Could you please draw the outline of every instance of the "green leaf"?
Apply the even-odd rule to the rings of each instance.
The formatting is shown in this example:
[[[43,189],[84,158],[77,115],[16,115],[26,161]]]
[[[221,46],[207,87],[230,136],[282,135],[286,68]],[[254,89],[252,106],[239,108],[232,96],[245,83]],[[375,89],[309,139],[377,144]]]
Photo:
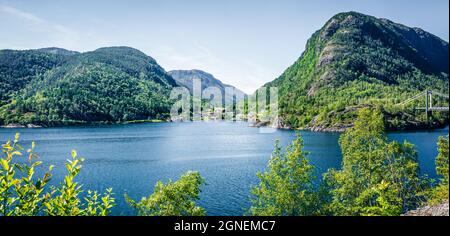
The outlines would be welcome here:
[[[72,158],[75,159],[77,156],[77,154],[76,150],[72,150],[71,153]]]
[[[2,167],[5,171],[8,171],[9,169],[9,164],[7,160],[5,159],[0,159],[0,163]]]

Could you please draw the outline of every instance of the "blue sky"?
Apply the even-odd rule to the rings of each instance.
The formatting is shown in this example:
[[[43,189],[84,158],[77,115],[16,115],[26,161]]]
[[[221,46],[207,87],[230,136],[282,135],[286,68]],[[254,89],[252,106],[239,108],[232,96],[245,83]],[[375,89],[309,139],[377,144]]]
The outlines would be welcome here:
[[[10,0],[0,0],[0,48],[24,49],[54,46],[80,51],[89,51],[100,47],[122,45],[134,47],[155,58],[166,70],[179,69],[200,69],[211,73],[224,82],[234,85],[246,92],[252,92],[261,85],[276,78],[301,55],[304,49],[307,39],[330,18],[339,12],[354,11],[385,18],[410,26],[419,27],[436,35],[448,42],[449,34],[449,0],[338,0],[299,0],[293,1],[235,0],[209,1],[205,0],[115,1],[64,1],[39,0],[34,1]]]

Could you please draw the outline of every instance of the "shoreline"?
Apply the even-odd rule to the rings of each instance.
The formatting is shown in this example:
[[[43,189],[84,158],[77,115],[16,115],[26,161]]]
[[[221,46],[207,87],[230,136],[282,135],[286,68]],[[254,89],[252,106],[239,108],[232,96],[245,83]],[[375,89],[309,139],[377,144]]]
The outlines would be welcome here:
[[[78,122],[70,123],[66,124],[45,126],[46,125],[28,124],[25,125],[21,124],[12,124],[4,125],[0,126],[0,129],[44,129],[48,128],[69,127],[77,127],[84,126],[88,127],[93,126],[115,126],[133,124],[160,123],[176,123],[176,122],[165,120],[154,119],[152,120],[137,120],[122,122],[113,123],[105,122],[86,123]],[[285,126],[272,126],[265,124],[256,124],[245,121],[245,122],[249,123],[249,127],[258,128],[264,127],[268,127],[280,130],[303,131],[307,131],[321,133],[342,133],[353,126],[348,125],[344,127],[332,127],[328,128],[320,127],[315,127],[293,128]],[[398,129],[386,128],[386,132],[406,132],[427,131],[431,131],[443,129],[448,128],[450,124],[443,124],[445,125],[425,126],[421,126]]]
[[[118,125],[134,124],[153,123],[168,123],[172,121],[169,121],[154,119],[152,120],[137,120],[121,122],[94,122],[90,123],[86,122],[75,122],[71,123],[69,122],[65,124],[49,125],[25,124],[12,124],[4,125],[0,126],[0,129],[14,129],[18,128],[29,129],[44,128],[67,127],[88,126],[97,126]]]
[[[249,125],[256,128],[265,127],[283,130],[306,131],[324,133],[343,133],[354,126],[351,124],[344,124],[333,127],[316,126],[312,127],[307,127],[293,128],[289,126],[281,124],[273,125],[267,122],[257,122]],[[406,132],[425,131],[429,130],[430,131],[444,129],[450,126],[448,123],[444,124],[436,123],[431,124],[420,124],[405,126],[397,128],[393,128],[392,126],[385,126],[385,132]]]

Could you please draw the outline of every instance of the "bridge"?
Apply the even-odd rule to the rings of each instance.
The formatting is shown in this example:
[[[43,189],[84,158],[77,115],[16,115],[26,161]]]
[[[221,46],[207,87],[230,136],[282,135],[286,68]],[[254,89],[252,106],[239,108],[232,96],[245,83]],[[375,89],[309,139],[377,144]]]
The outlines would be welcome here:
[[[419,110],[424,110],[426,114],[427,119],[432,111],[443,112],[447,112],[449,111],[449,107],[435,106],[433,106],[433,95],[440,97],[447,98],[445,99],[449,100],[449,95],[443,94],[442,93],[430,90],[426,90],[406,100],[399,104],[397,105],[404,105],[415,100],[425,97],[425,107],[417,107],[414,109]]]

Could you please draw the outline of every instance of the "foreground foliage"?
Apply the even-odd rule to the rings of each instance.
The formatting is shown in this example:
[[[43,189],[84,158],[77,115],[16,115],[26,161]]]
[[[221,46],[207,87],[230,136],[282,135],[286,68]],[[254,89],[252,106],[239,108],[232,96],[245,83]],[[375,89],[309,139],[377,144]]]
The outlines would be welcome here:
[[[153,194],[148,197],[144,197],[138,202],[136,202],[127,196],[126,197],[127,202],[135,209],[140,216],[202,216],[206,214],[204,209],[196,205],[195,201],[199,199],[200,190],[200,186],[205,183],[199,172],[188,172],[182,176],[177,182],[170,181],[166,184],[160,181],[155,186]]]
[[[438,148],[439,153],[436,159],[436,168],[437,174],[441,176],[440,183],[436,187],[431,190],[430,195],[429,204],[437,204],[441,203],[446,200],[449,201],[449,136],[445,137],[439,137]]]
[[[80,171],[83,159],[78,157],[76,152],[72,151],[71,158],[66,165],[67,172],[68,172],[60,186],[50,186],[48,191],[45,190],[50,181],[52,166],[50,166],[48,171],[40,178],[35,178],[35,169],[43,163],[36,160],[38,156],[34,152],[35,145],[33,141],[31,148],[26,151],[28,157],[24,160],[15,160],[23,156],[23,147],[19,145],[19,134],[16,134],[14,140],[2,145],[2,154],[0,160],[0,215],[5,216],[27,216],[46,215],[69,216],[104,216],[109,214],[111,209],[115,204],[115,200],[112,196],[112,190],[108,189],[105,193],[101,194],[96,192],[88,191],[88,195],[83,199],[81,195],[83,192],[81,185],[74,180]]]
[[[2,145],[2,154],[0,160],[0,216],[108,216],[115,205],[112,189],[108,189],[103,193],[83,190],[82,185],[75,180],[81,169],[84,159],[79,157],[74,149],[70,158],[65,165],[67,174],[59,185],[50,185],[52,166],[40,178],[36,178],[36,168],[41,166],[42,162],[35,160],[39,157],[34,152],[35,145],[33,141],[30,149],[26,151],[27,155],[25,160],[22,153],[24,149],[19,143],[19,134],[16,135],[13,141],[9,141]],[[206,214],[204,209],[196,205],[195,201],[199,199],[200,187],[205,182],[198,172],[187,172],[178,181],[165,184],[159,181],[155,187],[154,194],[137,202],[125,197],[131,206],[136,209],[139,215],[166,216],[200,216]]]
[[[364,109],[360,110],[354,126],[341,136],[340,141],[343,158],[342,165],[339,170],[330,169],[325,175],[322,182],[317,184],[314,174],[314,167],[309,164],[304,151],[301,150],[302,146],[301,138],[297,138],[287,149],[285,153],[281,153],[281,149],[277,144],[265,172],[258,174],[261,183],[252,190],[252,205],[249,210],[250,215],[273,215],[277,216],[296,215],[376,216],[397,216],[414,209],[428,202],[441,202],[448,198],[448,138],[439,138],[439,155],[436,160],[437,164],[437,172],[444,177],[438,186],[431,188],[429,178],[419,176],[419,169],[417,153],[413,145],[407,142],[401,143],[395,141],[389,142],[385,134],[383,116],[379,110]]]
[[[252,206],[249,211],[250,215],[263,216],[271,216],[275,215],[280,216],[313,215],[318,213],[319,209],[317,209],[319,200],[318,195],[314,186],[315,175],[313,166],[311,166],[306,158],[307,153],[302,151],[303,141],[299,135],[286,149],[286,152],[283,153],[277,141],[274,151],[268,165],[266,172],[256,174],[260,180],[259,186],[252,188]]]
[[[417,153],[413,145],[409,143],[388,142],[384,132],[383,118],[380,111],[372,111],[363,108],[359,113],[355,126],[341,136],[340,141],[343,156],[342,169],[338,171],[332,169],[326,174],[325,179],[331,187],[332,199],[330,203],[330,210],[336,215],[397,215],[416,208],[423,200],[421,194],[427,185],[420,179]]]
[[[437,204],[447,200],[449,196],[449,137],[440,137],[438,144],[439,154],[436,159],[436,171],[441,177],[440,183],[432,187],[428,178],[420,176],[417,153],[413,145],[407,142],[401,143],[389,141],[385,135],[383,117],[379,110],[361,109],[354,126],[342,135],[339,142],[342,150],[343,159],[341,168],[337,170],[332,169],[325,173],[321,182],[316,179],[315,168],[310,164],[304,151],[302,138],[298,136],[283,152],[278,141],[265,172],[256,174],[261,182],[251,190],[251,206],[247,214],[258,216],[340,215],[363,216],[394,216],[399,215],[425,204]],[[39,178],[35,178],[36,168],[42,165],[34,151],[34,142],[26,152],[26,157],[22,157],[24,149],[19,145],[19,134],[13,140],[3,144],[0,160],[0,216],[34,216],[39,215],[72,216],[104,216],[109,214],[115,203],[111,188],[101,194],[91,191],[84,192],[80,184],[74,180],[80,171],[83,159],[78,157],[76,151],[72,151],[71,159],[66,163],[67,174],[59,185],[50,186],[52,166]],[[142,216],[202,216],[206,214],[205,209],[197,205],[204,180],[198,172],[187,172],[177,181],[157,182],[153,193],[137,202],[126,196],[127,202]]]

